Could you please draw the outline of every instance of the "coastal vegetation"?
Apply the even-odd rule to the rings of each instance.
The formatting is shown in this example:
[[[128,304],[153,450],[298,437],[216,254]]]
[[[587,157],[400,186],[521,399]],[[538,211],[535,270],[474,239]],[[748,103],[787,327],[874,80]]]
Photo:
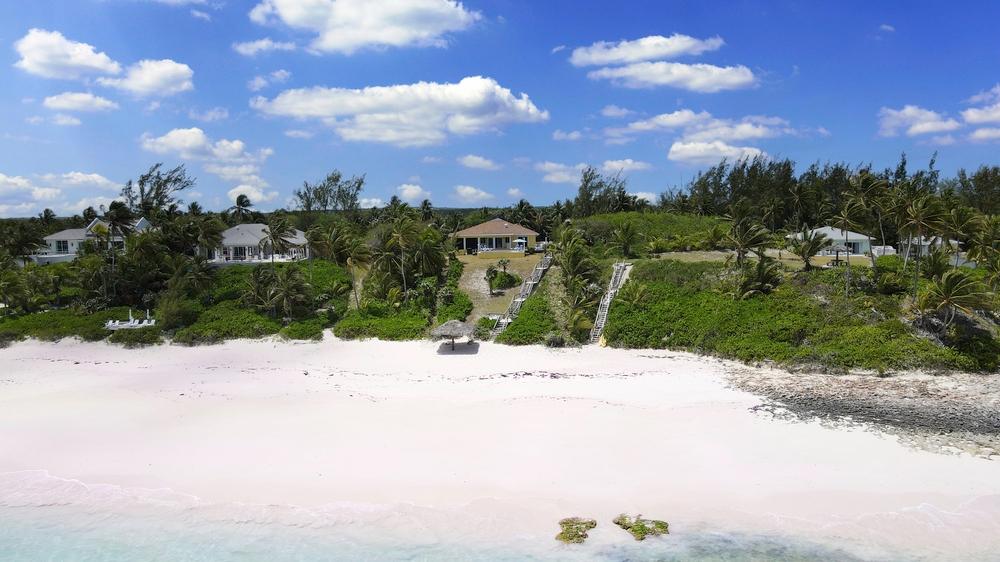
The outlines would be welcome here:
[[[638,541],[646,540],[646,538],[669,534],[669,527],[667,522],[661,520],[645,519],[638,515],[633,517],[625,514],[621,514],[613,520],[614,524],[628,532]]]
[[[570,517],[559,521],[561,531],[556,535],[556,539],[563,543],[572,544],[576,544],[583,543],[588,537],[588,532],[597,526],[597,520],[577,517]]]
[[[184,206],[180,198],[195,183],[183,167],[154,166],[124,186],[121,197],[105,208],[62,218],[49,211],[32,218],[0,220],[0,339],[79,337],[90,341],[109,337],[103,323],[150,310],[157,328],[117,332],[108,340],[133,347],[168,340],[189,345],[272,335],[315,341],[329,328],[341,338],[419,339],[446,320],[477,320],[477,338],[487,336],[495,321],[480,317],[506,304],[484,296],[519,286],[526,268],[505,258],[468,269],[454,251],[448,234],[496,217],[531,228],[548,241],[554,267],[496,341],[509,345],[586,343],[615,261],[633,262],[632,274],[610,306],[604,336],[610,346],[684,349],[747,361],[885,370],[918,368],[994,371],[999,361],[997,294],[1000,284],[1000,169],[986,167],[943,179],[932,160],[926,170],[911,171],[904,155],[894,169],[815,163],[798,174],[792,161],[760,158],[721,163],[697,175],[688,185],[664,192],[655,202],[631,194],[624,178],[585,168],[575,197],[538,208],[523,200],[507,208],[437,209],[428,200],[414,207],[395,197],[381,208],[360,208],[364,176],[345,177],[337,170],[295,192],[295,208],[262,214],[245,195],[223,212],[208,212],[195,202]],[[308,262],[215,266],[206,259],[226,227],[249,222],[266,225],[265,245],[281,250],[294,228],[305,231],[313,256]],[[104,221],[75,261],[41,266],[30,262],[44,235],[62,228],[86,226],[97,217]],[[812,231],[817,225],[861,232],[872,246],[893,246],[901,256],[853,256],[830,268],[822,251],[846,242]],[[485,285],[482,296],[470,294],[469,274]],[[154,228],[132,233],[136,218],[145,217]],[[910,239],[937,241],[909,246]]]

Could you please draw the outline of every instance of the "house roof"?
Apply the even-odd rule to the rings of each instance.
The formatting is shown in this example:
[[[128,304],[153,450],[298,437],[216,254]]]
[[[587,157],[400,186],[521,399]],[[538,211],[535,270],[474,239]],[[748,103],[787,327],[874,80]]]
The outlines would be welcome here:
[[[506,236],[537,236],[538,233],[525,227],[514,223],[510,223],[500,218],[496,218],[489,221],[467,228],[456,233],[456,237]]]
[[[83,240],[87,238],[88,232],[86,228],[77,228],[75,229],[68,229],[60,231],[44,237],[44,240],[48,241],[67,240]]]
[[[252,246],[259,245],[266,235],[267,225],[259,223],[249,223],[237,225],[224,231],[222,245],[225,246]],[[301,246],[306,244],[305,232],[294,228],[292,236],[287,239],[290,243],[297,246]]]
[[[825,226],[809,231],[813,234],[821,233],[834,242],[838,242],[843,243],[846,234],[847,241],[868,241],[868,235],[858,233],[851,231],[846,231],[839,228],[829,226]],[[801,233],[794,233],[789,235],[789,238],[797,239],[801,238]]]

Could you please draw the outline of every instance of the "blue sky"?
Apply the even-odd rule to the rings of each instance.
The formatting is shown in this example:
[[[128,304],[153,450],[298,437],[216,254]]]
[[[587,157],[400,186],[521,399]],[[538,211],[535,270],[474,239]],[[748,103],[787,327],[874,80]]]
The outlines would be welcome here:
[[[26,216],[49,207],[64,215],[111,200],[122,183],[155,162],[186,164],[199,181],[195,192],[186,195],[211,209],[224,209],[237,194],[246,193],[264,210],[288,205],[292,190],[336,167],[346,174],[367,174],[364,196],[371,205],[395,195],[417,202],[427,196],[438,206],[506,205],[522,197],[541,205],[573,194],[581,164],[623,171],[635,193],[654,194],[681,184],[722,156],[738,157],[760,153],[794,159],[801,165],[827,159],[892,167],[903,150],[914,165],[923,165],[935,150],[944,173],[997,161],[1000,120],[1000,37],[994,32],[1000,5],[991,3],[883,2],[658,2],[366,0],[76,0],[1,3],[0,13],[0,216]]]

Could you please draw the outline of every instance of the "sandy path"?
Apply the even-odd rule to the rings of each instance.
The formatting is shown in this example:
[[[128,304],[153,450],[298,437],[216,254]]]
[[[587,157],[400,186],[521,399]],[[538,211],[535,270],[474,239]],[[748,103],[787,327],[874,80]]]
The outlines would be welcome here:
[[[130,351],[103,344],[26,342],[0,351],[0,472],[39,469],[85,482],[148,488],[165,487],[213,501],[316,505],[332,502],[410,503],[438,507],[463,506],[486,500],[510,507],[525,528],[551,528],[553,519],[574,513],[609,518],[622,510],[664,517],[683,528],[702,525],[766,532],[799,533],[816,538],[855,537],[875,548],[927,548],[939,553],[974,552],[1000,547],[1000,462],[964,455],[943,455],[914,449],[878,432],[780,420],[751,410],[762,400],[726,386],[724,376],[734,365],[686,354],[602,349],[558,350],[481,345],[476,354],[439,355],[434,344],[328,341],[322,343],[238,342],[198,349],[169,346]]]

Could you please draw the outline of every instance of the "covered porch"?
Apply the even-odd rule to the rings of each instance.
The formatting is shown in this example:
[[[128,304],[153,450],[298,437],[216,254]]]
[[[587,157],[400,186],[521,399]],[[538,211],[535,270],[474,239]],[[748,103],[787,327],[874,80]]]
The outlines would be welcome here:
[[[272,257],[269,251],[256,245],[234,245],[230,246],[223,246],[213,252],[210,261],[217,263],[249,263],[272,262]],[[273,261],[278,262],[292,262],[310,258],[308,246],[302,247],[295,246],[290,248],[285,253],[274,254]]]

